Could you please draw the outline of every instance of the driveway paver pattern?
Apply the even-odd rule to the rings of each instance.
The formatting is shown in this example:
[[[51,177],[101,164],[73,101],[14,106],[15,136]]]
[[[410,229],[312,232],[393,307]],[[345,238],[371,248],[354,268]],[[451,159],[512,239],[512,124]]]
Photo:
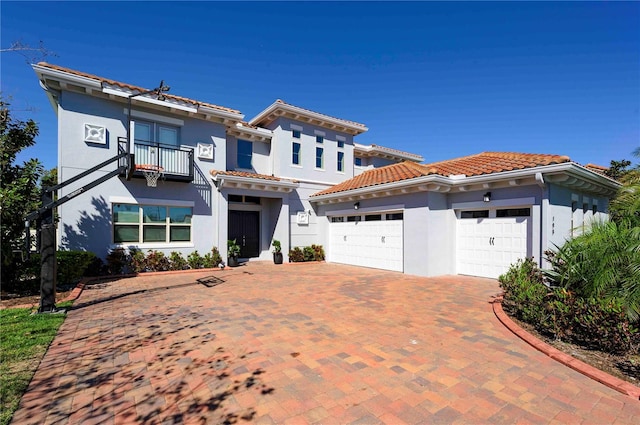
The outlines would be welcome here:
[[[490,301],[500,291],[495,280],[458,276],[423,278],[391,272],[333,264],[275,265],[264,262],[253,262],[239,268],[199,273],[145,276],[89,285],[80,296],[45,356],[12,421],[16,424],[236,423],[283,424],[392,424],[485,423],[632,424],[640,418],[640,402],[614,391],[544,356],[504,328],[493,315]],[[211,287],[196,282],[204,278]]]

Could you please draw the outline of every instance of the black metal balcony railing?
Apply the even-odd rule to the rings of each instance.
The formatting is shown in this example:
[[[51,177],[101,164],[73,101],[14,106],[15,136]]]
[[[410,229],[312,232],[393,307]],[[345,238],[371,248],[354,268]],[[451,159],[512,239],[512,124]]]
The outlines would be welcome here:
[[[135,163],[137,165],[154,165],[162,167],[165,179],[169,181],[175,181],[192,182],[194,179],[194,153],[193,149],[178,148],[174,146],[164,145],[154,142],[135,140],[132,147]],[[119,148],[121,152],[126,150],[126,138],[118,138]],[[144,177],[142,171],[135,171],[132,176],[135,177]],[[123,158],[120,165],[124,165],[124,160]]]

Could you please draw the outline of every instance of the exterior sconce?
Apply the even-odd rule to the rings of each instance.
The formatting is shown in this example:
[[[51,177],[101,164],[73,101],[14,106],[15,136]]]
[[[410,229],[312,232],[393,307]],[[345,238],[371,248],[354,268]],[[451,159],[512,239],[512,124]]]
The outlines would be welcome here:
[[[360,204],[361,203],[357,202],[355,203],[354,204],[354,209],[357,210],[359,209]]]
[[[490,202],[491,198],[491,192],[486,192],[483,196],[483,201],[486,202]]]

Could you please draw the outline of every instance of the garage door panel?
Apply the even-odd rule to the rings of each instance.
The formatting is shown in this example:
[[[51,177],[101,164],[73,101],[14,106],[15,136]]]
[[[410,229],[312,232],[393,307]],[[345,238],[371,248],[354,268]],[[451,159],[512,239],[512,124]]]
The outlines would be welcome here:
[[[458,273],[486,277],[495,278],[507,271],[510,264],[515,263],[518,259],[529,256],[528,247],[529,219],[525,217],[511,217],[504,218],[458,219],[456,259]]]
[[[403,271],[403,223],[400,219],[391,221],[349,222],[330,223],[330,246],[328,258],[332,262],[399,271]]]

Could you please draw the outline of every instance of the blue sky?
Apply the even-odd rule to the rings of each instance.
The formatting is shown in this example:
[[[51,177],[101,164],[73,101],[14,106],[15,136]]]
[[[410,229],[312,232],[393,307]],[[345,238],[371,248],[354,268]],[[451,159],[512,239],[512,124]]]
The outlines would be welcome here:
[[[301,107],[366,124],[371,130],[355,139],[362,144],[373,143],[421,154],[430,162],[486,151],[508,151],[563,154],[578,162],[608,165],[610,160],[628,158],[640,144],[640,3],[636,2],[508,2],[310,3],[130,2],[0,2],[2,48],[17,40],[36,46],[40,41],[58,56],[46,58],[48,62],[151,89],[162,79],[171,86],[171,93],[241,110],[248,120],[279,98]],[[11,97],[15,117],[35,119],[41,125],[37,145],[22,157],[37,157],[50,169],[57,162],[57,131],[55,115],[32,70],[17,53],[1,53],[2,97]]]

